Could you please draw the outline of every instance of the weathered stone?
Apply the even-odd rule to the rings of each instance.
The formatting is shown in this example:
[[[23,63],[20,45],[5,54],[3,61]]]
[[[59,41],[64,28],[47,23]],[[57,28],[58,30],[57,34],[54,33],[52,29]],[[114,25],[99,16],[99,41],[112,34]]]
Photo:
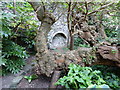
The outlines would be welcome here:
[[[22,80],[23,76],[18,76],[14,78],[9,88],[16,88],[17,87],[17,83],[18,85],[21,80]]]
[[[120,58],[119,57],[120,53],[118,51],[117,47],[109,46],[100,46],[98,49],[98,53],[105,59],[106,59],[119,62],[120,64]]]
[[[67,22],[66,24],[67,20],[64,20],[66,16],[65,15],[63,16],[57,21],[52,25],[51,30],[48,34],[48,45],[50,49],[55,49],[61,47],[67,47],[68,42],[69,40],[68,41],[69,37],[68,39],[69,35],[69,30],[68,32]]]
[[[89,31],[95,30],[94,31],[96,30],[96,27],[92,25],[89,25]]]

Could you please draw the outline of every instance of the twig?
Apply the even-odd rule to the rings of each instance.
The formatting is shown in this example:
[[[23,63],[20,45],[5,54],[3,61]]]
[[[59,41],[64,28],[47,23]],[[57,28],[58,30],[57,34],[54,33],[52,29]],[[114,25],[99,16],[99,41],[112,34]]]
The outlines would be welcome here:
[[[86,8],[85,16],[85,20],[88,13],[88,4],[86,0],[84,0],[85,2],[85,10]]]
[[[79,35],[79,36],[85,43],[90,45],[88,42]],[[78,34],[79,34],[79,33],[78,32]]]
[[[13,29],[13,31],[15,31],[16,32],[18,27],[22,22],[22,21],[18,23]]]
[[[16,32],[12,34],[10,38],[13,38],[14,34],[16,34],[18,30],[19,25],[23,22],[22,21],[18,23],[13,29],[13,31],[14,31]]]
[[[54,6],[52,13],[56,10],[58,3]]]
[[[68,10],[63,11],[61,14],[60,14],[56,20],[56,21],[60,19],[59,18]]]
[[[107,4],[103,6],[102,6],[96,10],[93,11],[87,14],[88,15],[90,15],[94,13],[98,12],[103,9],[113,4],[113,2],[108,4]]]

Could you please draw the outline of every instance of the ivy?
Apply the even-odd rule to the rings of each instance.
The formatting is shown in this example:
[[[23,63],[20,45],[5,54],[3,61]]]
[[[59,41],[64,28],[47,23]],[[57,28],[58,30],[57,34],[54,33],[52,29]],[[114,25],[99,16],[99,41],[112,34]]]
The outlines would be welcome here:
[[[114,90],[118,90],[120,87],[120,78],[119,74],[120,76],[119,67],[111,67],[113,66],[109,67],[111,66],[97,65],[93,65],[91,68],[94,70],[98,70],[102,72],[100,75],[106,82],[107,86],[108,84],[110,88]]]
[[[61,85],[66,87],[64,88],[75,88],[79,89],[82,88],[86,88],[92,85],[100,86],[101,85],[106,85],[106,83],[100,76],[101,72],[97,70],[92,70],[92,68],[90,67],[80,67],[79,65],[71,64],[70,64],[68,68],[69,68],[69,70],[67,76],[65,76],[61,78],[57,81],[55,85]]]

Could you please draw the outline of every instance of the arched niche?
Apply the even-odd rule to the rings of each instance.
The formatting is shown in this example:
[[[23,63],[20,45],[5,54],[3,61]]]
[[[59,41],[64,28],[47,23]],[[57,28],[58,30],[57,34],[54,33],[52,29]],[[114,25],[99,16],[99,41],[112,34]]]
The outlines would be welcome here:
[[[67,45],[67,37],[62,33],[58,33],[53,37],[52,42],[53,43],[51,43],[53,48],[57,48],[66,47]]]
[[[48,38],[48,43],[49,49],[55,49],[65,47],[67,47],[68,40],[68,36],[65,32],[61,31],[56,31],[58,32],[51,33],[50,37],[51,35],[51,37]]]

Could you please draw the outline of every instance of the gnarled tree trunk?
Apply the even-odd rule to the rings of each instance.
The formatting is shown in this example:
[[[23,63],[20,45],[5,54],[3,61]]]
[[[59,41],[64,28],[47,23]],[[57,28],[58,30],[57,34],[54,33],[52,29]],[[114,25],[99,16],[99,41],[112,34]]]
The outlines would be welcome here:
[[[41,25],[39,30],[37,31],[36,42],[36,50],[37,48],[36,59],[37,63],[36,64],[36,70],[38,74],[46,74],[49,78],[56,68],[58,70],[68,69],[67,68],[70,63],[80,64],[79,65],[83,66],[95,64],[116,65],[116,61],[119,66],[120,63],[120,57],[117,56],[120,54],[119,47],[117,47],[111,48],[114,46],[102,46],[97,49],[99,50],[92,48],[79,48],[78,50],[74,50],[65,52],[58,52],[53,50],[53,51],[48,50],[47,43],[47,35],[50,30],[51,25],[55,22],[55,18],[48,12],[45,10],[44,6],[40,6],[42,5],[38,2],[29,2],[32,6],[33,7],[37,14],[38,19],[41,21]],[[111,58],[110,55],[111,55],[116,58]],[[113,51],[115,51],[115,53],[110,53]]]

